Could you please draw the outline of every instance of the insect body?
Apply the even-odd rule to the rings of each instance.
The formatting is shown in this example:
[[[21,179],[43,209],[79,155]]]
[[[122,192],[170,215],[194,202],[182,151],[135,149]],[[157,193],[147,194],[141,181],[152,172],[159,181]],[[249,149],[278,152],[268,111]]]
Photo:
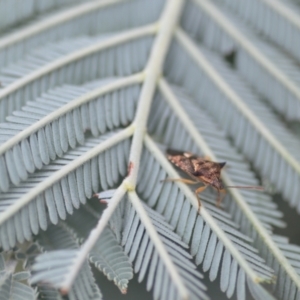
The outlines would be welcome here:
[[[187,174],[187,175],[193,179],[193,180],[181,178],[175,179],[168,178],[164,181],[179,181],[188,184],[193,184],[202,183],[205,185],[196,189],[195,192],[198,202],[198,212],[200,211],[201,203],[200,199],[198,194],[205,190],[209,186],[211,186],[218,191],[217,206],[219,206],[221,202],[220,192],[226,192],[223,184],[221,178],[221,169],[225,166],[226,162],[214,162],[206,157],[202,158],[195,155],[189,152],[180,152],[172,150],[167,150],[167,157],[171,163],[172,163]],[[226,187],[253,189],[262,189],[262,187],[244,186],[228,186]]]

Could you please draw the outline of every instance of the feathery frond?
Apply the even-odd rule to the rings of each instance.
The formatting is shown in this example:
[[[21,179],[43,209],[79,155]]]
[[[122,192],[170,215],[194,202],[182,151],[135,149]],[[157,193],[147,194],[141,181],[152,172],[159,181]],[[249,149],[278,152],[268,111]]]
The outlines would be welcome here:
[[[173,147],[179,149],[184,145],[196,153],[200,151],[201,154],[210,155],[214,160],[227,161],[236,167],[240,172],[236,174],[234,170],[229,170],[223,176],[224,182],[228,185],[244,185],[246,184],[257,185],[257,181],[249,176],[251,174],[247,165],[242,159],[238,160],[239,155],[232,148],[227,141],[222,142],[225,137],[210,118],[206,115],[194,104],[188,98],[179,88],[173,87],[174,92],[167,88],[167,83],[161,83],[161,89],[172,108],[177,116],[169,113],[170,118],[163,118],[162,114],[168,112],[167,104],[162,101],[157,97],[153,112],[153,122],[150,126],[154,132],[159,127],[160,133],[164,132],[162,137],[164,142]],[[299,277],[288,260],[277,245],[277,241],[272,239],[272,229],[273,225],[280,226],[284,225],[280,219],[281,213],[276,211],[276,206],[264,195],[256,191],[238,191],[229,189],[232,199],[226,199],[228,204],[225,206],[235,219],[241,226],[242,231],[254,239],[256,247],[263,252],[267,261],[274,270],[278,270],[280,264],[282,268],[282,272],[287,272],[292,280],[294,285],[298,286]],[[247,174],[241,176],[241,171],[248,169]],[[185,129],[179,125],[177,118],[181,120]],[[187,130],[193,133],[192,138],[187,135]],[[283,283],[277,280],[277,288]],[[189,119],[185,116],[184,109],[188,113]],[[154,121],[160,119],[160,123]],[[182,150],[188,150],[183,147]],[[197,150],[196,143],[199,147]]]
[[[61,250],[57,251],[51,251],[37,257],[36,262],[33,267],[34,274],[32,278],[33,282],[41,281],[42,278],[53,286],[57,288],[63,287],[64,280],[72,269],[72,264],[76,263],[76,258],[81,250],[72,250],[77,248],[77,244],[71,234],[65,237],[66,231],[65,227],[60,228],[58,233],[56,227],[52,225],[45,234],[39,234],[38,239],[39,243],[45,250],[62,249],[66,249],[65,251]],[[109,280],[113,280],[123,293],[126,293],[128,280],[132,278],[132,267],[122,249],[118,244],[115,237],[109,228],[105,228],[103,233],[95,245],[91,250],[89,254],[89,260],[92,263],[107,276]],[[82,209],[75,213],[68,222],[75,224],[75,228],[79,228],[80,224],[73,222],[80,217],[80,223],[85,224],[92,216],[90,213]],[[85,262],[80,269],[78,275],[76,273],[75,285],[77,284],[78,278],[77,278],[86,267]]]
[[[243,5],[238,1],[227,1],[221,1],[225,4],[240,15],[245,21],[250,23],[258,32],[264,35],[298,59],[300,59],[300,55],[297,49],[300,45],[299,43],[300,39],[300,24],[299,17],[300,11],[299,7],[291,1],[286,1],[283,3],[279,0],[270,1],[266,0],[244,1]],[[218,6],[222,2],[218,1]]]
[[[289,243],[288,238],[277,234],[277,228],[291,225],[268,193],[251,190],[229,189],[220,207],[216,207],[216,194],[209,189],[200,194],[202,205],[198,215],[198,203],[193,191],[181,182],[163,182],[167,177],[175,178],[179,176],[164,154],[166,147],[208,156],[214,161],[225,161],[229,167],[222,171],[223,186],[256,186],[261,184],[255,173],[263,180],[270,182],[299,213],[299,138],[286,127],[287,121],[297,122],[300,114],[299,68],[297,48],[299,32],[298,5],[278,0],[245,0],[248,9],[234,1],[180,0],[167,1],[127,0],[105,0],[23,1],[18,10],[7,10],[14,1],[0,0],[0,245],[8,267],[0,273],[0,297],[23,297],[47,299],[103,299],[92,272],[99,270],[116,284],[120,298],[126,293],[135,270],[137,281],[145,281],[147,289],[152,291],[154,299],[206,299],[212,295],[212,290],[206,290],[196,266],[201,266],[205,274],[225,296],[240,299],[277,299],[296,300],[300,293],[300,246]]]
[[[299,69],[295,66],[295,62],[278,48],[273,47],[268,41],[262,38],[258,38],[255,33],[248,27],[235,15],[223,7],[221,11],[219,6],[205,0],[193,0],[188,2],[186,10],[186,15],[192,14],[192,19],[183,17],[184,27],[188,31],[200,38],[203,43],[211,49],[219,51],[223,55],[234,54],[235,58],[234,61],[235,66],[240,72],[258,91],[264,95],[266,100],[280,113],[289,120],[295,120],[299,119],[300,109],[300,90],[298,86],[299,78]]]
[[[97,192],[101,186],[105,189],[111,186],[119,180],[119,171],[123,176],[126,171],[126,152],[128,152],[128,140],[126,140],[115,147],[101,154],[100,153],[127,137],[130,131],[125,129],[117,134],[111,132],[96,139],[91,139],[86,142],[84,146],[77,147],[76,150],[71,150],[60,159],[58,159],[48,166],[45,166],[38,174],[34,174],[25,182],[19,186],[11,189],[6,193],[0,194],[1,206],[0,223],[3,224],[0,228],[0,243],[3,248],[7,250],[15,246],[17,241],[21,243],[25,240],[31,240],[32,234],[38,234],[40,226],[44,231],[47,227],[47,215],[53,224],[57,224],[59,219],[66,219],[67,213],[72,214],[74,209],[86,203],[86,198],[90,198],[93,192]],[[116,163],[117,168],[111,168],[111,155]]]
[[[94,0],[92,1],[84,1],[85,3],[69,8],[57,11],[49,15],[45,15],[41,18],[33,22],[29,22],[25,27],[18,30],[3,37],[0,42],[0,68],[10,63],[15,61],[35,48],[46,43],[54,42],[82,35],[94,35],[104,33],[109,33],[143,25],[148,24],[157,20],[163,4],[161,0],[153,0],[151,5],[143,0],[139,0],[134,2],[125,0]],[[15,9],[7,10],[8,6],[0,11],[6,15],[0,18],[0,22],[8,19],[7,15],[13,15],[16,11]],[[13,1],[2,0],[0,3],[8,2],[13,5]],[[43,1],[35,0],[36,3],[46,3],[47,1]],[[26,6],[26,0],[23,0],[22,5]]]
[[[139,89],[137,85],[127,86],[138,81],[139,75],[120,79],[115,79],[95,82],[87,87],[71,86],[64,86],[50,91],[37,100],[23,107],[21,111],[15,111],[12,116],[8,117],[6,123],[0,124],[0,154],[0,159],[2,171],[0,177],[0,190],[7,192],[11,183],[17,185],[28,178],[29,174],[49,163],[57,157],[61,157],[71,148],[75,149],[77,144],[84,145],[85,141],[84,133],[89,129],[94,137],[116,128],[127,125],[133,120]]]
[[[196,270],[196,266],[190,261],[191,257],[184,248],[188,248],[187,244],[185,244],[177,234],[173,232],[174,228],[165,222],[163,217],[145,205],[138,204],[138,197],[134,194],[129,193],[129,198],[132,203],[131,205],[129,201],[125,207],[125,215],[124,219],[125,225],[123,231],[122,245],[132,261],[134,261],[134,270],[139,273],[138,281],[142,281],[147,275],[147,290],[153,289],[154,299],[176,299],[180,298],[197,299],[208,299],[204,292],[206,288],[201,282],[202,275]],[[158,242],[158,236],[162,242]],[[151,221],[147,222],[148,217]],[[167,253],[170,259],[167,259]],[[146,274],[147,268],[149,273]]]
[[[25,0],[21,2],[18,10],[15,10],[15,2],[7,0],[2,0],[0,3],[0,10],[1,14],[0,17],[1,21],[0,26],[0,30],[9,29],[9,27],[18,25],[18,24],[28,20],[30,18],[34,17],[36,13],[43,13],[54,9],[58,9],[67,5],[75,4],[83,0],[73,0],[53,1]]]
[[[89,260],[101,271],[106,275],[109,280],[113,280],[123,294],[126,294],[129,280],[133,278],[133,270],[128,257],[124,252],[122,248],[117,241],[116,236],[112,233],[111,229],[107,227],[104,231],[95,245],[89,254]],[[102,216],[90,207],[86,205],[82,207],[82,209],[75,211],[72,215],[68,217],[67,222],[76,232],[79,237],[85,240],[90,231],[97,225],[97,220]]]
[[[237,76],[226,64],[205,49],[198,46],[181,31],[179,31],[177,36],[180,43],[179,49],[174,45],[173,59],[182,59],[181,64],[188,65],[193,69],[188,81],[183,68],[174,70],[171,65],[168,74],[171,79],[180,83],[185,76],[184,86],[192,93],[203,108],[209,111],[224,130],[234,141],[237,147],[242,150],[260,171],[262,175],[270,180],[283,194],[290,201],[291,205],[299,210],[298,191],[299,185],[290,183],[298,182],[300,173],[299,155],[298,151],[300,144],[296,137],[285,127],[274,113],[265,104],[258,100],[258,96],[241,80]],[[209,85],[211,93],[199,93],[199,89],[203,91],[203,86]],[[275,157],[276,164],[273,160],[265,159],[265,157]],[[199,82],[199,79],[202,84],[192,85],[192,81]],[[218,117],[221,110],[224,114],[223,118]],[[193,57],[189,57],[185,51],[189,53]],[[198,66],[195,66],[195,60]],[[230,121],[234,119],[235,123]]]
[[[183,239],[187,243],[191,243],[191,253],[194,257],[197,264],[203,263],[204,272],[210,270],[210,279],[215,281],[220,267],[221,272],[220,285],[223,292],[227,292],[230,298],[236,289],[237,295],[241,294],[245,288],[246,280],[256,292],[261,291],[261,295],[269,295],[266,291],[256,283],[261,282],[271,282],[274,271],[264,265],[264,260],[257,255],[258,251],[251,246],[252,239],[242,234],[237,230],[238,226],[231,219],[231,215],[224,213],[215,213],[219,210],[209,203],[201,208],[201,216],[197,216],[197,201],[188,188],[176,184],[166,183],[158,193],[154,192],[144,184],[138,191],[146,196],[148,193],[149,202],[157,207],[159,213],[162,213],[170,224]],[[163,179],[167,174],[172,178],[178,178],[175,171],[171,168],[169,164],[149,137],[145,142],[150,152],[146,152],[142,161],[159,166],[155,159],[161,164],[163,169],[159,168],[159,172],[164,174]],[[145,171],[143,175],[149,180],[147,182],[156,182],[155,188],[160,184],[160,178],[154,173]],[[144,167],[143,170],[151,170],[158,169],[151,165],[151,168]],[[211,194],[207,201],[210,203],[215,201]],[[231,260],[234,266],[230,274]],[[237,277],[237,273],[240,273],[241,278]],[[220,259],[223,255],[222,266]],[[226,257],[227,264],[223,261]],[[150,153],[156,158],[150,157]],[[168,204],[165,202],[168,198]],[[271,295],[267,296],[272,299]],[[151,197],[154,193],[155,197]]]
[[[33,53],[26,65],[26,68],[20,68],[19,63],[11,69],[4,70],[0,80],[4,83],[4,88],[0,90],[0,110],[1,112],[0,121],[4,121],[5,117],[9,115],[16,109],[20,109],[26,102],[36,98],[49,89],[62,84],[81,84],[98,78],[122,76],[135,73],[141,71],[145,64],[152,40],[149,36],[154,33],[155,25],[149,25],[138,29],[134,29],[118,34],[113,34],[109,37],[94,39],[94,43],[90,45],[82,47],[78,51],[73,51],[67,55],[66,52],[70,52],[69,48],[70,44],[65,42],[59,47],[55,44],[51,47],[46,47],[42,53]],[[74,41],[73,47],[77,50],[78,42]],[[99,67],[104,61],[107,66],[106,68]],[[41,67],[37,67],[36,59],[41,60],[38,64]]]
[[[36,299],[36,291],[32,288],[26,284],[25,284],[20,281],[27,281],[30,275],[29,272],[20,272],[14,273],[7,268],[6,269],[4,258],[2,254],[0,254],[0,300],[26,299],[30,300],[31,299]]]
[[[78,243],[76,239],[76,235],[69,228],[64,225],[55,226],[51,225],[46,232],[42,232],[37,236],[37,240],[43,251],[48,251],[43,254],[39,255],[35,258],[36,263],[32,266],[32,276],[30,280],[32,284],[39,282],[41,282],[41,288],[44,289],[44,285],[51,283],[55,288],[59,283],[62,280],[64,272],[67,271],[67,264],[71,261],[78,250]],[[102,299],[102,296],[97,286],[94,281],[93,275],[89,265],[88,265],[87,260],[77,277],[74,285],[68,294],[69,299]]]

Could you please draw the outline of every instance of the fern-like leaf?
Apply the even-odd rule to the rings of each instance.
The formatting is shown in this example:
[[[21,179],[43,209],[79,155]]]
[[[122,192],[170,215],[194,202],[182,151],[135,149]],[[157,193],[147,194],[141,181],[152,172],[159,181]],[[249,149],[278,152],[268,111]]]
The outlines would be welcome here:
[[[63,272],[68,264],[74,257],[79,246],[76,235],[69,228],[64,225],[56,226],[51,225],[46,232],[40,234],[37,238],[38,243],[40,244],[41,248],[45,253],[37,256],[35,259],[36,263],[32,267],[32,272],[31,283],[40,282],[42,290],[45,294],[45,285],[50,283],[55,287],[59,286],[59,282],[63,279]],[[75,284],[68,294],[70,299],[102,299],[102,296],[97,286],[94,282],[93,274],[87,261],[86,261],[79,273],[76,279]],[[48,257],[52,257],[51,265],[47,260]],[[56,256],[56,260],[52,259]],[[44,273],[40,271],[44,269]]]
[[[224,7],[220,10],[218,6],[203,0],[188,1],[187,8],[187,15],[193,11],[193,20],[190,19],[185,21],[186,29],[202,40],[209,48],[219,51],[224,55],[235,53],[235,64],[237,68],[241,73],[259,92],[263,94],[270,103],[276,110],[284,115],[288,120],[297,120],[299,117],[299,107],[300,91],[297,85],[299,74],[299,69],[295,67],[295,62],[278,49],[273,47],[267,40],[260,38],[238,18]],[[284,102],[282,100],[283,95],[287,95]],[[276,85],[276,88],[269,88]],[[203,26],[202,24],[208,25],[210,26]]]
[[[53,42],[78,36],[78,27],[82,35],[87,34],[103,33],[121,30],[150,23],[156,20],[162,7],[163,2],[155,0],[155,5],[148,6],[147,1],[141,0],[137,2],[114,0],[93,0],[74,7],[67,8],[49,15],[45,15],[34,22],[30,22],[23,28],[4,37],[0,43],[0,58],[1,66],[4,66],[19,59],[29,52],[33,49],[45,43]],[[11,1],[3,0],[0,4],[4,5],[5,9],[1,9],[1,13],[5,14],[5,18],[1,17],[1,21],[8,20],[8,14],[16,21],[13,9],[9,9],[8,3]],[[21,3],[28,9],[27,0]],[[136,19],[134,18],[138,13],[140,18]],[[35,0],[37,7],[40,2]],[[44,0],[43,4],[49,2]],[[108,17],[112,15],[116,18]]]
[[[0,146],[0,161],[2,169],[0,189],[5,192],[9,189],[10,184],[17,185],[26,180],[30,174],[48,164],[57,157],[62,157],[70,148],[75,149],[78,144],[82,146],[85,142],[84,132],[90,130],[93,136],[97,136],[115,128],[126,125],[133,119],[137,98],[139,91],[138,86],[129,87],[109,93],[110,89],[125,86],[135,81],[137,77],[128,80],[112,81],[106,80],[91,84],[87,87],[66,86],[50,91],[41,98],[23,107],[21,111],[17,111],[7,118],[7,122],[0,124],[0,138],[2,142]],[[129,106],[124,110],[117,107],[124,107],[124,101]],[[101,115],[97,116],[96,110],[102,111]]]
[[[299,299],[299,247],[289,243],[288,238],[274,234],[276,227],[284,227],[286,221],[270,195],[253,190],[229,189],[221,207],[215,207],[216,196],[209,188],[199,196],[203,202],[199,216],[196,196],[184,183],[161,181],[179,176],[164,154],[166,148],[175,148],[209,156],[214,161],[226,161],[230,167],[222,170],[223,186],[260,185],[255,172],[265,181],[271,182],[290,204],[299,211],[299,139],[286,126],[286,120],[298,122],[300,92],[297,84],[299,75],[297,40],[299,34],[298,5],[278,0],[245,0],[248,6],[216,0],[131,1],[103,0],[23,1],[18,11],[9,9],[12,1],[0,0],[0,142],[0,246],[12,267],[17,259],[24,260],[19,274],[7,269],[1,272],[3,295],[33,269],[32,292],[36,287],[42,299],[62,299],[67,294],[70,299],[102,299],[89,265],[94,264],[125,293],[133,275],[132,263],[138,279],[145,279],[155,299],[207,298],[196,265],[200,265],[209,279],[217,281],[221,292],[229,298],[235,295],[240,300],[246,299],[250,293],[254,299]],[[100,204],[92,199],[93,195],[101,198]]]
[[[257,255],[257,250],[248,244],[253,241],[248,237],[242,234],[237,230],[238,226],[231,220],[231,216],[225,213],[217,214],[214,205],[206,204],[205,209],[201,208],[201,217],[196,215],[197,204],[196,198],[192,203],[194,208],[190,204],[190,191],[184,188],[180,188],[175,184],[165,184],[158,193],[150,190],[148,186],[142,185],[139,190],[148,200],[151,205],[155,205],[160,213],[164,214],[170,225],[175,227],[177,232],[186,242],[191,244],[191,253],[194,257],[197,264],[202,263],[204,271],[210,270],[210,279],[215,280],[218,274],[219,268],[221,273],[220,284],[221,290],[227,293],[229,298],[236,291],[238,296],[244,290],[246,282],[251,285],[254,290],[261,291],[261,295],[269,294],[262,288],[247,278],[254,275],[257,281],[271,281],[273,274],[272,270],[264,265],[264,260]],[[146,142],[149,150],[154,153],[156,158],[162,165],[163,169],[159,168],[159,172],[164,172],[164,179],[167,173],[172,178],[177,178],[176,173],[172,173],[171,169],[163,155],[159,153],[153,142],[149,138]],[[148,173],[147,171],[142,175],[148,177],[148,182],[155,181],[155,186],[159,185],[160,178],[154,173]],[[143,162],[151,162],[152,166],[148,170],[154,169],[154,165],[158,165],[155,159],[151,158],[149,152],[144,155]],[[207,202],[214,202],[215,198],[210,195]],[[238,255],[235,249],[239,250],[241,256]],[[168,206],[165,199],[169,199]],[[232,263],[232,270],[230,271],[231,261]],[[220,260],[223,255],[222,264]],[[237,273],[241,274],[239,279]],[[272,299],[271,295],[267,296]]]
[[[0,243],[3,248],[7,250],[15,245],[17,241],[23,243],[24,239],[31,240],[32,233],[37,234],[40,227],[45,230],[47,227],[47,215],[53,224],[57,224],[59,219],[66,219],[67,213],[72,214],[75,207],[79,208],[80,204],[86,203],[86,198],[90,198],[93,192],[97,192],[100,186],[98,180],[100,172],[105,175],[100,175],[102,188],[107,188],[118,181],[118,169],[111,170],[111,166],[107,165],[113,152],[114,161],[115,160],[123,175],[126,170],[124,151],[124,147],[128,148],[128,143],[124,142],[120,144],[110,152],[91,158],[98,153],[105,144],[101,142],[99,150],[96,150],[99,143],[107,138],[108,145],[110,142],[109,136],[112,137],[112,132],[107,135],[103,135],[100,139],[93,139],[83,146],[71,151],[53,164],[46,167],[39,173],[38,177],[33,175],[24,184],[12,189],[7,193],[0,194],[1,206],[0,222],[4,223],[0,229]],[[46,176],[48,179],[48,185],[43,181]],[[122,147],[122,151],[118,151],[118,147]],[[70,163],[73,162],[73,170]],[[85,154],[86,159],[81,155]],[[22,194],[20,198],[20,191]]]
[[[35,290],[26,284],[25,284],[20,281],[27,281],[30,275],[29,272],[21,272],[13,273],[6,269],[3,255],[1,253],[0,256],[0,300],[26,299],[30,300],[31,299],[36,299],[37,294]]]
[[[96,267],[98,269],[106,275],[109,280],[113,280],[123,294],[127,293],[128,283],[133,276],[133,270],[129,259],[117,241],[116,236],[112,233],[110,228],[106,228],[101,236],[89,254],[89,259]],[[67,219],[67,223],[75,230],[78,236],[85,240],[90,232],[95,226],[97,224],[97,220],[101,217],[94,209],[86,205],[81,209],[74,212],[74,214]]]
[[[298,59],[300,59],[300,55],[294,42],[299,40],[300,38],[299,34],[300,30],[299,16],[300,12],[299,6],[291,1],[285,1],[284,4],[280,1],[248,1],[243,3],[247,6],[247,10],[237,1],[223,1],[226,5],[239,14],[244,20],[249,22],[257,31],[265,35],[275,43],[279,45]],[[261,11],[261,14],[256,14],[257,11]],[[268,18],[268,22],[266,22],[266,18]],[[272,31],[268,29],[272,27]],[[289,38],[293,35],[293,39]],[[279,32],[282,34],[275,34]]]
[[[151,42],[148,36],[152,33],[155,28],[154,26],[146,26],[142,29],[133,29],[119,35],[114,35],[110,38],[99,39],[95,39],[95,43],[87,47],[81,49],[74,53],[70,53],[47,64],[46,62],[50,60],[48,53],[41,57],[42,63],[42,67],[36,68],[36,62],[29,61],[27,68],[17,71],[16,77],[23,77],[15,80],[5,77],[0,79],[11,84],[0,90],[0,106],[1,110],[0,121],[4,121],[5,117],[11,114],[14,109],[18,109],[28,101],[39,96],[47,90],[63,83],[76,84],[81,84],[99,77],[109,76],[110,77],[135,73],[139,71],[145,63]],[[54,47],[53,51],[58,52],[55,56],[61,56],[67,52],[69,44],[64,43],[62,49]],[[96,66],[103,61],[110,62],[110,68],[105,69],[106,72],[100,73],[101,68]],[[131,49],[137,49],[139,56],[130,57],[136,52]],[[90,71],[88,73],[79,71],[83,69]],[[51,78],[60,78],[60,80],[51,80]],[[16,72],[7,70],[10,73],[15,74]],[[93,72],[90,68],[90,65],[94,67]],[[25,92],[26,97],[20,97]],[[114,65],[119,60],[120,64]],[[8,101],[14,102],[8,105]],[[128,46],[123,44],[128,42]],[[138,57],[141,61],[137,61]],[[129,60],[125,59],[129,57]]]
[[[190,299],[208,299],[204,292],[206,288],[201,282],[202,275],[196,270],[196,266],[190,261],[191,257],[184,249],[189,247],[183,242],[177,234],[173,233],[174,228],[167,224],[162,216],[158,214],[146,205],[142,206],[136,211],[135,204],[131,205],[129,201],[125,208],[125,215],[124,220],[125,224],[123,232],[122,244],[126,252],[134,263],[134,269],[139,275],[138,280],[141,281],[147,276],[147,290],[153,289],[153,294],[155,299],[165,299],[169,297],[175,299],[179,296],[183,297],[183,286],[187,291]],[[146,212],[153,225],[147,224],[145,219],[141,218],[140,211]],[[170,257],[171,261],[166,260],[164,256],[167,252]],[[162,241],[160,245],[155,239],[158,235]],[[152,232],[151,227],[156,230]]]

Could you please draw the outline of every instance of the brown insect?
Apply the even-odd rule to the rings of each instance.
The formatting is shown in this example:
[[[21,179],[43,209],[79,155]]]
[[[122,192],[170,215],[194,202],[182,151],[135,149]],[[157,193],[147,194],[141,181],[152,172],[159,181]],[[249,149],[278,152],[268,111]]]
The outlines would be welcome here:
[[[208,157],[199,157],[189,152],[181,152],[173,150],[167,150],[167,157],[171,163],[172,163],[187,174],[187,175],[193,179],[193,180],[181,178],[168,178],[163,181],[179,181],[188,184],[195,184],[202,183],[205,185],[196,189],[195,192],[198,202],[198,212],[200,212],[201,202],[198,194],[204,191],[208,186],[211,186],[218,191],[217,206],[219,206],[221,202],[220,192],[225,193],[226,191],[221,179],[221,169],[225,166],[226,162],[215,162],[211,161]],[[263,190],[263,187],[249,186],[226,186],[226,188],[237,188],[252,189]]]

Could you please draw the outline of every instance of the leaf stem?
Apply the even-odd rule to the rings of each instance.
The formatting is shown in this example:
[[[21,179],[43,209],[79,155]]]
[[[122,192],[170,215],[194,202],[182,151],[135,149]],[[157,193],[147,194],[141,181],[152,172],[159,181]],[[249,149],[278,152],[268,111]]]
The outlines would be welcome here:
[[[163,12],[160,18],[157,35],[155,39],[145,71],[145,78],[139,100],[136,116],[134,121],[135,131],[133,137],[132,145],[130,153],[129,163],[131,167],[127,182],[128,190],[134,190],[136,185],[141,155],[144,134],[146,133],[146,127],[151,105],[155,91],[157,82],[161,74],[164,60],[172,38],[176,26],[179,19],[184,0],[173,0],[171,1],[167,1]]]

